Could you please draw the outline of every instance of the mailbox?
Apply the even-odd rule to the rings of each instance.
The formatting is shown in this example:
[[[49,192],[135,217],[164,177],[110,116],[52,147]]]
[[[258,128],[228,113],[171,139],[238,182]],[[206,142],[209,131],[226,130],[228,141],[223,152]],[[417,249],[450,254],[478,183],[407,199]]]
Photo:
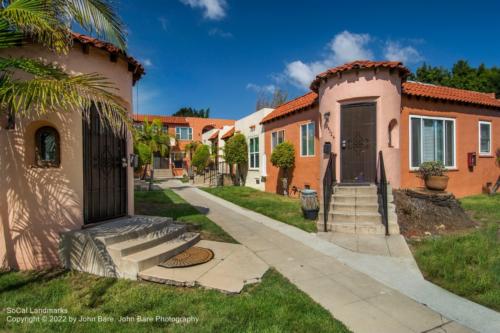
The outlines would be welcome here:
[[[327,155],[331,154],[332,151],[331,144],[330,142],[326,142],[324,143],[323,152],[325,154],[329,154]]]
[[[474,168],[472,167],[476,166],[476,153],[474,152],[469,152],[467,155],[467,163],[469,168]]]

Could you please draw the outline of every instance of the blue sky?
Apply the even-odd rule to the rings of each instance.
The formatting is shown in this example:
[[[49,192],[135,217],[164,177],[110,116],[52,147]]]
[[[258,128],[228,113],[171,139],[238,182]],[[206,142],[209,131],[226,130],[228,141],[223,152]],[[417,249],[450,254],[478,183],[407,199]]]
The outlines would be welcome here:
[[[287,91],[290,98],[306,93],[309,80],[323,69],[356,59],[401,60],[412,70],[423,62],[450,67],[457,59],[465,59],[474,65],[484,62],[487,66],[500,65],[500,2],[490,1],[373,1],[267,0],[159,0],[127,1],[121,0],[119,11],[129,30],[129,53],[145,64],[147,73],[134,89],[134,98],[138,94],[138,109],[140,113],[170,114],[184,106],[199,108],[210,107],[212,117],[237,119],[254,111],[257,95],[270,93],[278,87]]]

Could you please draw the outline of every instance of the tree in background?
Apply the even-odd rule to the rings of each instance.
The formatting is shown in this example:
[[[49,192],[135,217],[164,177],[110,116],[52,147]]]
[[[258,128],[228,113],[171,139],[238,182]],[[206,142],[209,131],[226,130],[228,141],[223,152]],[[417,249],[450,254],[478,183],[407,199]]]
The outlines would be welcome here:
[[[191,161],[193,156],[197,149],[202,143],[198,141],[191,141],[191,142],[185,145],[184,149],[186,154]]]
[[[262,93],[258,96],[256,104],[256,110],[259,110],[263,108],[275,108],[280,105],[284,103],[288,100],[288,92],[283,90],[279,88],[278,88],[273,91],[272,97],[264,93]]]
[[[151,190],[154,173],[152,165],[155,153],[163,157],[168,154],[170,139],[169,135],[163,131],[162,124],[159,119],[154,119],[150,124],[146,118],[142,126],[135,128],[133,133],[134,143],[134,152],[139,155],[139,161],[140,163],[142,158],[142,161],[144,168],[142,179],[146,178],[146,173],[149,165],[151,171],[150,182],[150,190]],[[149,152],[149,158],[146,157]]]
[[[207,145],[202,144],[198,145],[192,159],[192,165],[196,168],[196,172],[199,174],[203,172],[208,165],[210,158],[210,147]]]
[[[411,80],[427,83],[457,88],[490,93],[494,92],[497,98],[500,98],[500,68],[496,67],[487,68],[483,63],[476,68],[470,66],[466,60],[458,60],[453,66],[451,71],[443,67],[435,67],[425,64],[418,68],[415,73],[410,76]]]
[[[209,118],[210,112],[210,108],[202,109],[197,109],[189,107],[183,107],[173,114],[173,116],[195,117],[202,118]]]
[[[231,172],[233,179],[235,185],[244,184],[245,182],[244,167],[246,167],[248,162],[248,148],[246,139],[244,135],[240,133],[235,133],[226,143],[223,150],[224,152],[224,158],[226,162],[230,165]],[[235,177],[233,174],[233,165],[236,165],[237,169],[237,174]]]
[[[273,150],[271,156],[271,163],[275,166],[281,169],[283,173],[282,183],[283,189],[283,193],[285,196],[288,195],[288,188],[289,170],[294,167],[295,159],[295,151],[294,147],[291,143],[287,142],[283,142],[283,143],[276,145]]]
[[[63,111],[83,112],[94,104],[101,119],[111,125],[114,130],[120,130],[123,124],[130,124],[127,111],[120,103],[118,97],[113,93],[118,89],[104,77],[96,73],[84,74],[68,74],[58,64],[49,64],[39,59],[0,57],[0,113],[7,112],[23,117],[28,116],[42,116],[50,112]],[[73,40],[70,30],[76,26],[83,30],[113,43],[121,49],[125,49],[125,27],[113,8],[111,0],[5,0],[0,2],[0,49],[26,45],[28,40],[38,44],[59,55],[67,55],[71,49]],[[20,72],[26,75],[14,75]]]

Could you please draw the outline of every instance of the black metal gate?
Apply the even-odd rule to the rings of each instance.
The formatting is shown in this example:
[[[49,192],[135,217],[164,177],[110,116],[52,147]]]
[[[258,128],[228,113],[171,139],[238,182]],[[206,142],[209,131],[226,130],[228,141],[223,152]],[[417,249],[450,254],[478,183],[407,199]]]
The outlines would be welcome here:
[[[341,110],[341,182],[346,183],[370,183],[375,182],[376,172],[376,103],[359,103],[353,104],[342,105]]]
[[[127,211],[127,175],[126,142],[125,135],[120,136],[116,134],[110,129],[108,125],[102,123],[94,106],[90,111],[88,116],[89,120],[83,120],[83,161],[84,177],[83,181],[84,185],[84,224],[93,223],[126,215]]]

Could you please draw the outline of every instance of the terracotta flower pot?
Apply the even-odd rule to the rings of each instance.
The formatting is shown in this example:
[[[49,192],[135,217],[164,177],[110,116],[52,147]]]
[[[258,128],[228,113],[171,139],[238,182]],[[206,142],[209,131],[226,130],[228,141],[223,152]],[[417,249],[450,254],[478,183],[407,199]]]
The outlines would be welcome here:
[[[428,189],[438,191],[444,191],[447,187],[448,182],[449,178],[448,176],[430,176],[425,179],[425,184]]]

